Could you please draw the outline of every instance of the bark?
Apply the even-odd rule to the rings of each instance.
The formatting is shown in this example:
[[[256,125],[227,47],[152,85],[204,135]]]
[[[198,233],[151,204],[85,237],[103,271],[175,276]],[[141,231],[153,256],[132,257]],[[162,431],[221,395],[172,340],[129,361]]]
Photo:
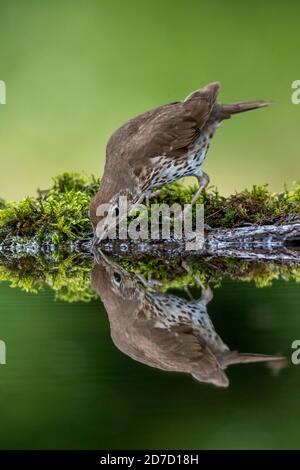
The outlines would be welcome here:
[[[213,229],[205,232],[205,241],[201,250],[187,250],[185,240],[141,241],[123,240],[103,241],[98,247],[105,253],[120,257],[140,258],[145,256],[169,258],[181,256],[200,256],[204,258],[220,257],[221,256],[253,260],[269,260],[280,261],[290,264],[300,264],[300,223],[293,224],[258,226],[254,225],[236,228]],[[38,244],[35,240],[22,242],[20,238],[12,237],[0,243],[0,258],[7,256],[16,258],[25,254],[33,256],[43,255],[50,258],[58,249],[62,251],[93,254],[93,240],[90,233],[85,239],[67,243],[58,247],[48,243]]]
[[[139,257],[148,254],[152,256],[162,256],[167,257],[191,255],[210,257],[224,256],[228,257],[259,260],[279,260],[296,263],[300,261],[300,223],[296,224],[258,226],[254,225],[239,228],[219,229],[213,229],[205,233],[205,241],[202,249],[198,251],[188,251],[184,240],[171,240],[143,242],[123,241],[104,241],[99,248],[103,251],[114,255]],[[90,240],[85,246],[86,249],[91,249]]]

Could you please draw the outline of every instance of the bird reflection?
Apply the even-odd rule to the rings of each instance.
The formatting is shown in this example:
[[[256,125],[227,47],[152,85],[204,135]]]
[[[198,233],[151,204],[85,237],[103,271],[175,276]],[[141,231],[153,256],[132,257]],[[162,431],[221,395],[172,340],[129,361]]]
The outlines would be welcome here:
[[[138,276],[128,273],[125,269],[102,255],[96,262],[92,272],[92,285],[104,304],[109,318],[112,339],[117,348],[135,360],[148,365],[162,370],[188,373],[201,382],[211,383],[220,387],[225,387],[229,385],[229,380],[224,371],[229,365],[238,363],[283,361],[282,357],[257,354],[241,354],[236,351],[231,351],[216,332],[207,312],[207,306],[214,296],[211,289],[202,285],[201,297],[196,300],[187,300],[171,294],[146,289],[143,280]],[[196,278],[197,283],[201,284],[200,280]]]

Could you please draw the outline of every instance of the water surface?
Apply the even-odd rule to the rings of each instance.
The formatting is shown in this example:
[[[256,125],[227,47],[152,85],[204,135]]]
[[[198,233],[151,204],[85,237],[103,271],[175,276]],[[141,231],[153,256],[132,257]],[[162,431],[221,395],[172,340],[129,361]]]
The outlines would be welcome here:
[[[7,364],[0,367],[0,448],[110,449],[125,448],[226,448],[299,448],[299,422],[298,391],[300,384],[300,366],[290,365],[277,373],[263,364],[232,365],[226,370],[230,383],[227,389],[199,382],[187,374],[162,371],[134,360],[116,348],[111,339],[108,319],[101,300],[72,303],[54,299],[54,293],[46,288],[36,295],[10,288],[6,281],[0,284],[0,338],[7,343]],[[291,342],[300,338],[300,323],[299,316],[300,296],[299,285],[295,282],[274,281],[272,287],[256,288],[253,283],[239,282],[224,279],[220,288],[214,289],[214,297],[207,309],[218,333],[229,347],[241,352],[291,355]],[[200,296],[201,290],[193,288],[192,292],[195,297]],[[173,291],[177,295],[185,296],[183,292]]]

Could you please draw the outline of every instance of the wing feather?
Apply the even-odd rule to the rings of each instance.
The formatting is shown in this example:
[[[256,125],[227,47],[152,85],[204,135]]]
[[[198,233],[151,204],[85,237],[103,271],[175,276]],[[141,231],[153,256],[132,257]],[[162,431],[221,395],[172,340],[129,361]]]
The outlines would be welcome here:
[[[215,354],[200,335],[191,325],[177,325],[168,329],[166,328],[158,328],[154,326],[155,320],[146,321],[144,325],[140,325],[140,332],[144,339],[143,343],[144,361],[153,366],[166,370],[175,370],[191,374],[196,379],[202,382],[212,383],[218,386],[224,387],[228,386],[228,380]]]
[[[177,157],[183,155],[188,147],[196,138],[208,119],[216,101],[219,88],[219,84],[214,83],[194,92],[183,101],[168,104],[147,112],[131,120],[114,133],[109,142],[107,148],[107,158],[113,153],[122,154],[123,158],[126,158],[130,164],[135,165],[138,163],[146,164],[147,159],[164,155]]]

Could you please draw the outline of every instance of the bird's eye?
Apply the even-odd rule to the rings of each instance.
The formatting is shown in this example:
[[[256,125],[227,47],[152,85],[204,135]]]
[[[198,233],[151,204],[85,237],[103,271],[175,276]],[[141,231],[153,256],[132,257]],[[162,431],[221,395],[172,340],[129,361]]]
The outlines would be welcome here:
[[[115,280],[119,285],[121,281],[121,276],[116,270],[113,274],[113,276]]]

